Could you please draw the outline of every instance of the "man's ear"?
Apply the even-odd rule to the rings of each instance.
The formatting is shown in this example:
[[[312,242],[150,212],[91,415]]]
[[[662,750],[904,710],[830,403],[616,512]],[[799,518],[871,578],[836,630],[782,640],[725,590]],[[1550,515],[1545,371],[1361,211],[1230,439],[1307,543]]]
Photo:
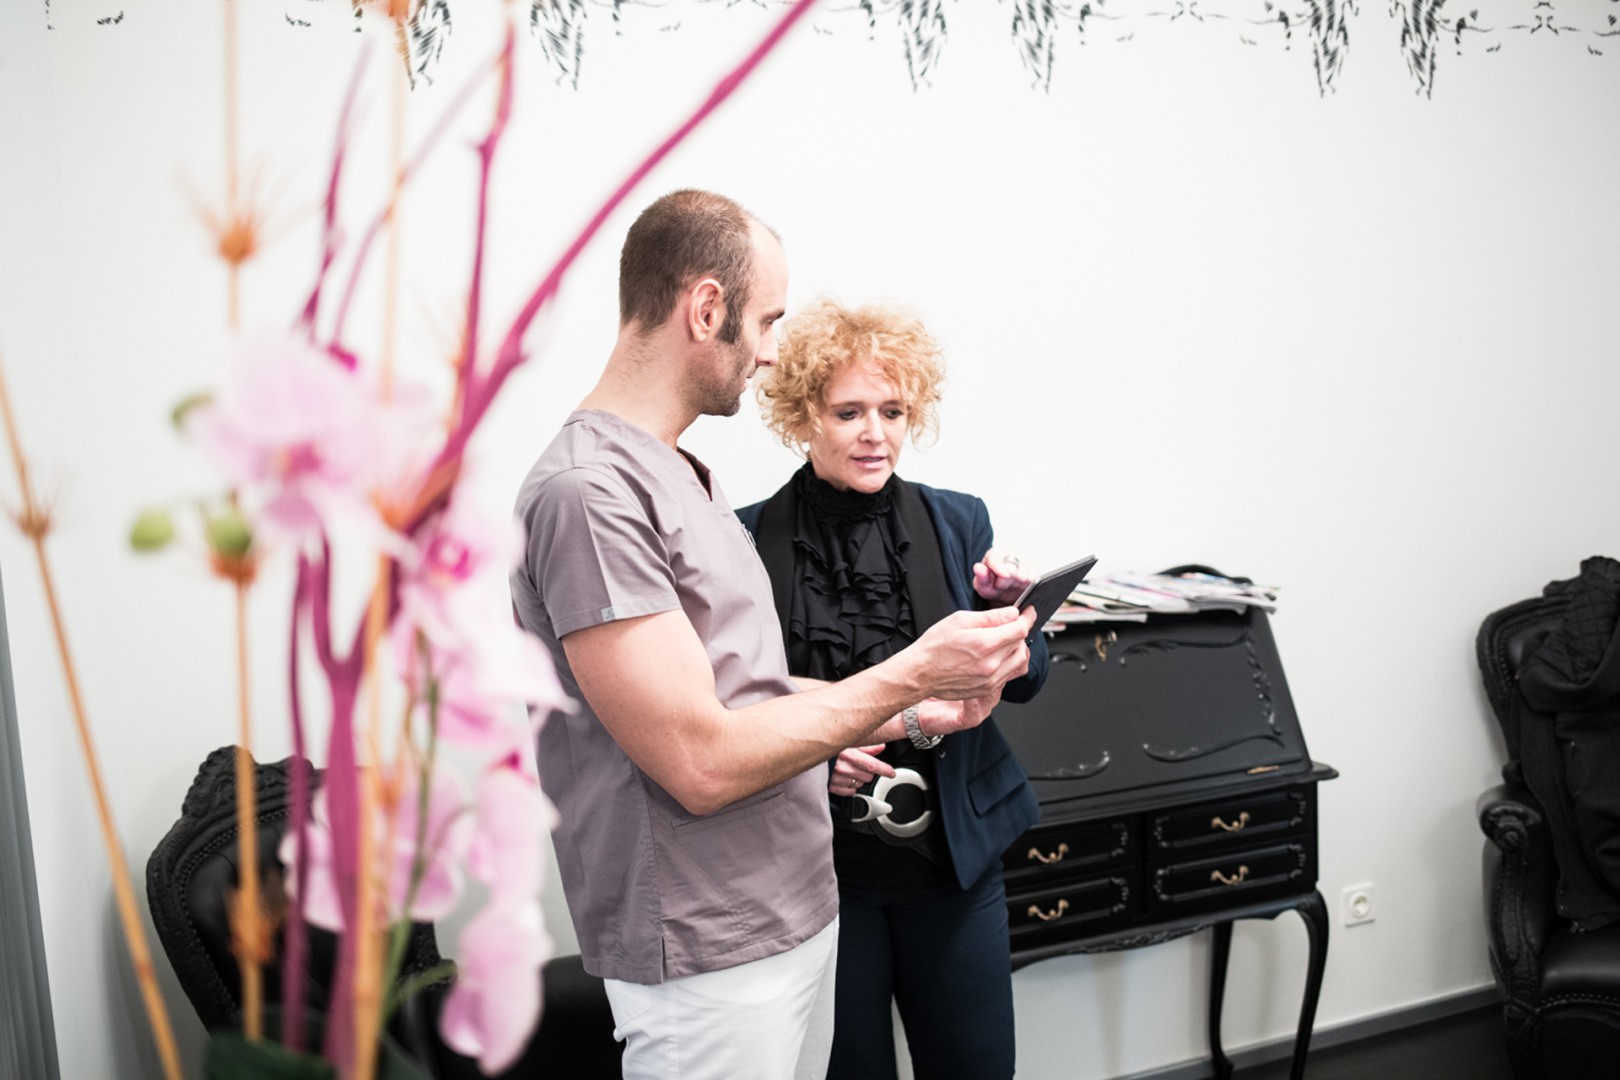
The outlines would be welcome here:
[[[695,283],[688,292],[688,330],[695,342],[705,342],[717,333],[724,320],[726,313],[724,289],[715,278],[706,277]]]

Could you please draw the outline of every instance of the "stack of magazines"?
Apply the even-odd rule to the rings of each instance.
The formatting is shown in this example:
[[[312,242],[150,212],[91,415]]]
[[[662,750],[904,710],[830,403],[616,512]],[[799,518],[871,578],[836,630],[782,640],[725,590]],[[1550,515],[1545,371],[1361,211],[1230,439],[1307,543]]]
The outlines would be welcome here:
[[[1180,574],[1154,574],[1124,573],[1100,576],[1080,583],[1044,628],[1052,632],[1070,624],[1116,621],[1146,621],[1149,615],[1184,614],[1207,611],[1244,611],[1255,606],[1269,613],[1275,611],[1278,587],[1237,580],[1198,571]]]

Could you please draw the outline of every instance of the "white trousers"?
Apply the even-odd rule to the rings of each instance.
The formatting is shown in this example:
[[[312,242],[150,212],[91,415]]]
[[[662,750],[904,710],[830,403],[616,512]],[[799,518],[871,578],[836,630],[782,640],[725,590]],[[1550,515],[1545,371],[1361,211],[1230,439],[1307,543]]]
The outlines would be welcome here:
[[[652,986],[604,979],[616,1025],[615,1038],[626,1042],[622,1071],[626,1080],[825,1080],[833,1031],[838,922],[836,918],[827,928],[787,952],[727,969],[671,979]]]

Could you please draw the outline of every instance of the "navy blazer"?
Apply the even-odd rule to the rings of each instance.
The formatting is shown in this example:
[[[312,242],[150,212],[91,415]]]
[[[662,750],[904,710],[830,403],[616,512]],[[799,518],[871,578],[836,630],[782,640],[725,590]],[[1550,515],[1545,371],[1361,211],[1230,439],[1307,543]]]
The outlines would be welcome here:
[[[975,728],[946,736],[938,752],[937,769],[941,817],[957,880],[966,890],[996,864],[1007,847],[1037,820],[1039,807],[1025,771],[991,717]],[[950,597],[959,611],[984,606],[972,589],[972,566],[994,543],[986,503],[973,495],[911,483],[926,505],[938,538]],[[1043,634],[1036,634],[1026,675],[1005,684],[1003,699],[1019,703],[1030,700],[1045,682],[1049,655]],[[737,515],[751,535],[757,535],[765,500],[737,510]]]

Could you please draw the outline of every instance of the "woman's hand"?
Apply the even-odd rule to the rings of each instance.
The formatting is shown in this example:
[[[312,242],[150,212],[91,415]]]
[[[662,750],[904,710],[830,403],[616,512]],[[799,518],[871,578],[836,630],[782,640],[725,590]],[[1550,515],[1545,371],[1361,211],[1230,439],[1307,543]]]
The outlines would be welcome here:
[[[924,736],[944,736],[971,729],[982,723],[1000,701],[1000,687],[994,691],[978,697],[955,700],[927,699],[917,704],[918,726]],[[897,716],[874,732],[874,737],[892,737],[890,741],[902,741],[908,738],[901,717]]]
[[[849,797],[879,774],[892,777],[895,773],[894,767],[874,756],[884,749],[883,743],[868,746],[845,748],[833,762],[828,787],[829,793]]]
[[[973,567],[973,589],[982,598],[996,604],[1013,604],[1033,579],[1022,569],[1018,557],[1001,553],[992,548]]]
[[[947,735],[974,728],[990,715],[1000,698],[999,689],[996,693],[969,699],[946,701],[930,699],[919,704],[919,727],[926,736]]]
[[[917,704],[919,726],[925,735],[947,735],[975,727],[988,717],[999,700],[999,692],[985,696],[961,700],[928,699]],[[895,767],[875,756],[883,751],[885,743],[880,742],[872,745],[844,749],[833,762],[830,772],[828,790],[833,795],[850,796],[877,776],[895,776]],[[879,739],[892,732],[895,740],[905,739],[900,719],[897,715],[874,733]]]

